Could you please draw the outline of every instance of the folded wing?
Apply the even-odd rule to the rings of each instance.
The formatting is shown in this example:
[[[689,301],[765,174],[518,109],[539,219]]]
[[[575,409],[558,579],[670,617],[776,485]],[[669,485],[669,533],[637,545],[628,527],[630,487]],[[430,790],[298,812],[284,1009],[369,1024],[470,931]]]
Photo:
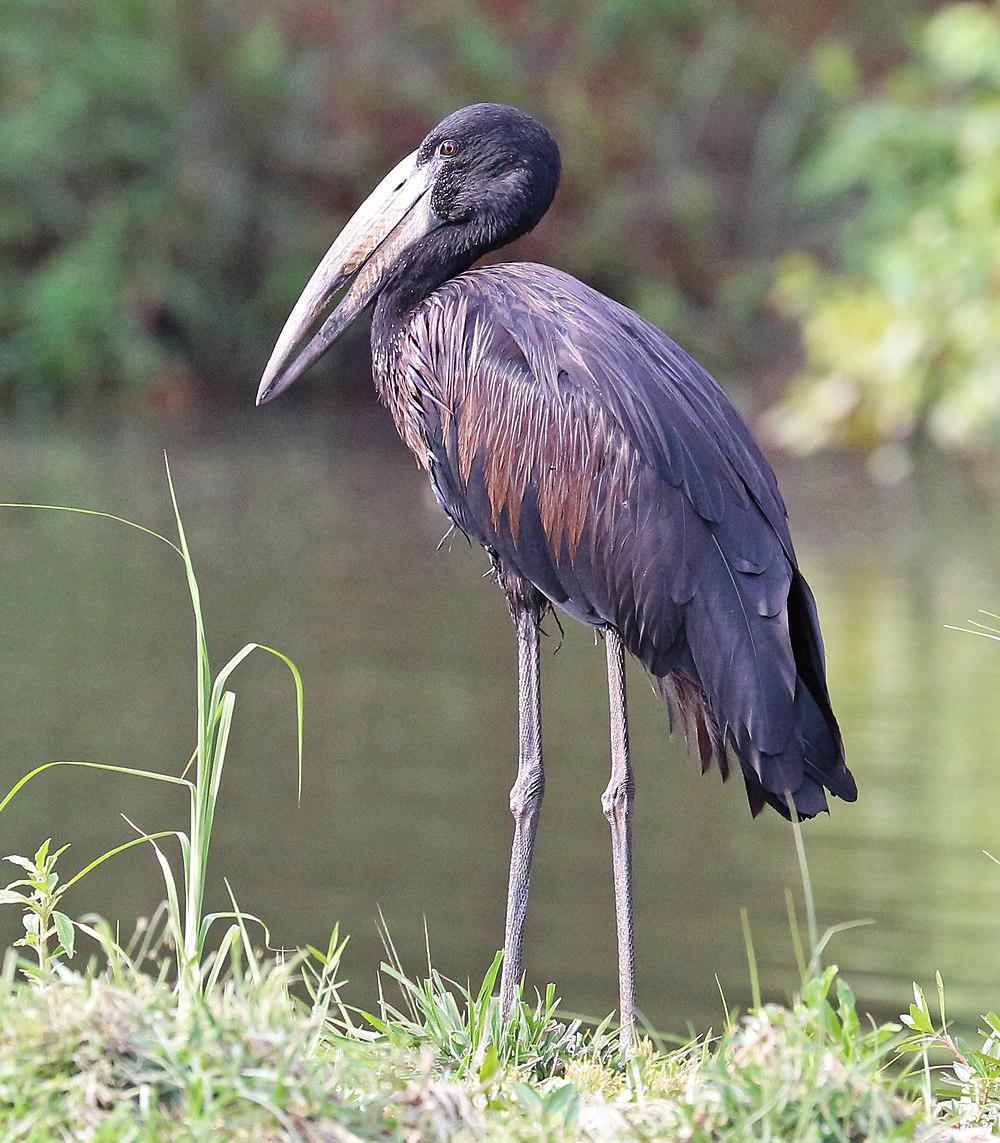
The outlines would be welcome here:
[[[454,521],[563,610],[594,626],[615,628],[653,675],[706,767],[714,757],[725,777],[730,754],[739,761],[754,814],[768,803],[787,816],[789,793],[800,817],[826,810],[826,790],[851,801],[856,795],[827,691],[821,636],[812,595],[797,565],[775,476],[738,412],[714,380],[657,328],[578,281],[548,267],[512,263],[475,271],[448,282],[422,305],[409,325],[403,355],[410,398],[419,409],[435,491]]]

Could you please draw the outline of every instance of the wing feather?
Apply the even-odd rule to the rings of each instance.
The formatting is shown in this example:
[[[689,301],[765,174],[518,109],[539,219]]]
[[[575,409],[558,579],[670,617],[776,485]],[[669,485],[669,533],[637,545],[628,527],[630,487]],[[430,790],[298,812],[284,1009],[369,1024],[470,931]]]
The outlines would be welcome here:
[[[787,793],[803,817],[826,809],[825,789],[848,799],[856,795],[827,691],[822,644],[814,602],[796,564],[784,506],[772,470],[734,406],[715,381],[656,327],[565,274],[529,263],[482,268],[448,282],[424,303],[409,324],[402,360],[413,402],[421,408],[429,471],[440,500],[455,522],[556,605],[591,625],[615,628],[654,676],[704,766],[714,757],[725,775],[727,750],[739,758],[753,812],[769,803],[788,816]]]

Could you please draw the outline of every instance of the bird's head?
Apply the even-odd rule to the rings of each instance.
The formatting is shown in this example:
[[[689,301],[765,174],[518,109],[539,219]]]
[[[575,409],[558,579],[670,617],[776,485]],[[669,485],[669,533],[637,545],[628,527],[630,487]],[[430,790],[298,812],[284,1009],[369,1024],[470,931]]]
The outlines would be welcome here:
[[[266,367],[256,399],[260,405],[286,389],[314,363],[362,310],[390,285],[422,273],[434,285],[472,264],[478,257],[521,236],[535,226],[550,205],[558,183],[560,168],[559,149],[549,132],[533,118],[513,108],[495,104],[476,104],[452,113],[428,134],[419,147],[391,170],[345,226],[313,274],[287,320]],[[346,287],[346,293],[315,331],[338,292]]]

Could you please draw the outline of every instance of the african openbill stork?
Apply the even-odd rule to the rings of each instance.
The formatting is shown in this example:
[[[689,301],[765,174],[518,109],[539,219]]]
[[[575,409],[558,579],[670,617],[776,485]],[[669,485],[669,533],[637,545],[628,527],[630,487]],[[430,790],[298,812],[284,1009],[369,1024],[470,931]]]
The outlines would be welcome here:
[[[826,792],[851,801],[857,796],[827,689],[823,647],[813,595],[798,568],[777,480],[744,421],[719,385],[657,327],[566,274],[543,264],[511,263],[469,270],[476,259],[533,229],[554,198],[560,171],[560,153],[550,133],[531,117],[505,105],[477,104],[451,114],[390,172],[352,218],[319,265],[289,316],[262,377],[258,405],[280,394],[311,366],[363,309],[373,301],[372,352],[376,388],[452,523],[484,547],[506,594],[517,631],[519,678],[519,763],[510,801],[514,822],[501,992],[503,1011],[508,1014],[518,982],[532,853],[544,786],[541,743],[539,621],[556,606],[605,635],[610,696],[611,778],[601,800],[611,828],[619,958],[621,1041],[627,1052],[635,1042],[631,822],[634,782],[629,756],[624,654],[634,654],[654,677],[705,771],[714,758],[725,779],[731,757],[738,760],[754,817],[768,803],[786,817],[810,818],[827,808]],[[344,286],[347,292],[310,339],[311,332]]]

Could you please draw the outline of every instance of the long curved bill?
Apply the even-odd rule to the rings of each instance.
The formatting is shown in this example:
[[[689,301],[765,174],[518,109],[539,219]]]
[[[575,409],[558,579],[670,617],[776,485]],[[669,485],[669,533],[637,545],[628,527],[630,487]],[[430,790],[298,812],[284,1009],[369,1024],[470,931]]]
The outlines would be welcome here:
[[[300,377],[328,348],[376,295],[390,270],[404,250],[439,224],[430,207],[432,164],[417,166],[415,151],[391,170],[348,222],[314,272],[287,319],[262,376],[256,400],[258,406],[274,398]],[[311,338],[307,338],[339,289],[350,283],[347,292]]]

